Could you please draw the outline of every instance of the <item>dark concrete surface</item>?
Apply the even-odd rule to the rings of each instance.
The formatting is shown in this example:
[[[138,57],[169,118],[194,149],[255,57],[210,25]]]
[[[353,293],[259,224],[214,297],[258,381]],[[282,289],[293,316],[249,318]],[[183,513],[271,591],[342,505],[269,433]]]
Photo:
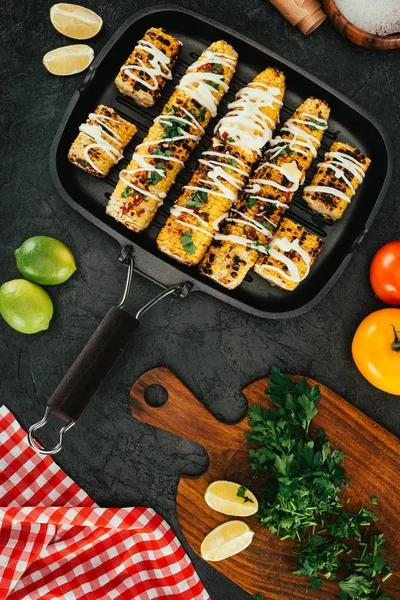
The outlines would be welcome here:
[[[356,370],[351,359],[350,346],[353,333],[363,317],[382,306],[370,289],[367,270],[374,252],[383,242],[400,237],[399,168],[396,162],[391,187],[374,226],[338,283],[315,309],[298,318],[281,322],[263,320],[240,312],[204,294],[194,294],[184,301],[170,298],[144,317],[142,328],[95,399],[89,405],[75,431],[68,434],[65,447],[56,460],[99,504],[113,506],[150,505],[163,514],[177,531],[174,502],[179,473],[184,469],[194,471],[204,464],[205,456],[199,447],[134,421],[130,416],[127,399],[131,383],[143,372],[157,365],[169,365],[220,419],[236,420],[245,408],[240,388],[255,379],[267,374],[274,363],[287,372],[306,374],[326,384],[392,432],[400,435],[400,401],[371,387]],[[0,264],[1,282],[18,277],[12,252],[31,235],[49,235],[63,240],[74,251],[79,269],[70,282],[50,290],[56,313],[48,332],[26,337],[0,323],[0,397],[25,427],[38,420],[51,393],[111,305],[119,301],[126,270],[118,262],[119,245],[68,207],[54,191],[48,169],[48,156],[52,138],[71,95],[85,75],[63,78],[51,77],[40,64],[45,51],[70,42],[55,31],[48,21],[49,1],[3,1],[1,13],[1,137]],[[400,149],[400,56],[398,52],[379,53],[355,47],[339,36],[327,21],[308,39],[288,24],[266,0],[176,1],[180,5],[194,9],[226,24],[307,69],[365,107],[388,127],[397,159]],[[104,19],[104,30],[90,43],[97,53],[115,30],[137,10],[155,3],[136,0],[86,0],[83,4],[97,11]],[[213,600],[245,600],[248,596],[188,550]],[[156,286],[136,276],[130,305],[137,308],[159,291]],[[51,441],[48,433],[41,439]]]

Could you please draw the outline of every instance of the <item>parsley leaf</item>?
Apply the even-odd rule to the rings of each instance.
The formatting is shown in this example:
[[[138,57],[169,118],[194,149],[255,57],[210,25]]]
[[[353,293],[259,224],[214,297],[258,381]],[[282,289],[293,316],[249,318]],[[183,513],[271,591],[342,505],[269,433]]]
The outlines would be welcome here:
[[[318,577],[311,580],[309,586],[310,589],[317,589],[321,588],[323,584],[322,580]]]
[[[276,226],[269,222],[261,219],[258,219],[257,222],[270,231],[274,231],[276,230]]]
[[[157,171],[148,171],[148,180],[149,184],[154,186],[158,183],[165,177],[166,173],[163,163],[160,162],[156,164]]]
[[[236,139],[231,136],[227,138],[228,143],[236,143]]]
[[[197,121],[200,123],[204,122],[206,114],[206,108],[204,107],[202,107],[198,113],[197,116]]]
[[[131,189],[133,189],[129,186],[127,186],[124,190],[121,195],[124,198],[126,198],[130,196],[131,194]]]
[[[163,139],[172,138],[181,136],[184,132],[187,124],[181,122],[172,117],[165,120],[160,119],[159,123],[160,123],[164,130]],[[180,109],[177,107],[172,105],[172,109],[175,113]]]
[[[288,143],[280,147],[278,152],[270,160],[271,162],[275,162],[276,163],[279,156],[290,156],[294,154],[294,151],[290,148],[290,144]]]
[[[215,82],[210,80],[207,80],[206,83],[210,86],[217,90],[219,90],[219,86],[218,83]]]
[[[309,121],[310,124],[308,125],[311,130],[314,131],[317,129],[316,125],[319,125],[318,121],[316,119],[312,118],[310,118]]]
[[[200,208],[204,207],[204,205],[208,203],[208,195],[205,191],[198,190],[193,194],[192,198],[190,198],[185,201],[185,205],[191,207]]]
[[[255,196],[250,196],[246,203],[246,207],[250,209],[254,207],[254,205],[258,202],[258,198]]]
[[[170,150],[163,150],[157,146],[153,148],[152,153],[152,154],[160,156],[164,156],[168,157],[173,156],[173,152]]]
[[[372,586],[372,582],[366,578],[366,577],[354,574],[351,574],[346,578],[338,583],[341,590],[344,594],[343,598],[361,598],[360,594],[363,593],[365,598],[365,594],[369,594],[371,590]]]
[[[191,256],[196,252],[197,248],[193,242],[192,233],[190,230],[187,230],[180,238],[181,243],[184,250]]]
[[[244,499],[244,503],[248,502],[253,503],[254,503],[252,499],[248,496],[246,496],[247,489],[245,486],[241,486],[238,488],[237,495],[237,496]]]

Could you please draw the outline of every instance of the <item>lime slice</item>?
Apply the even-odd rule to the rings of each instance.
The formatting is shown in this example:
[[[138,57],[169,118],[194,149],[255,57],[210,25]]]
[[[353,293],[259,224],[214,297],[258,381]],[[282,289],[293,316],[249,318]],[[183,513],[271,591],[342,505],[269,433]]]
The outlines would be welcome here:
[[[223,560],[232,556],[242,551],[250,545],[255,532],[251,530],[246,523],[238,520],[233,520],[222,524],[210,532],[203,541],[201,545],[201,555],[203,559],[212,562]]]
[[[205,493],[205,501],[210,508],[226,515],[245,517],[255,514],[258,510],[258,502],[254,494],[249,490],[239,484],[230,481],[218,480],[209,485]]]
[[[65,76],[79,73],[85,70],[91,63],[94,57],[94,52],[92,48],[84,44],[77,44],[58,48],[57,48],[47,53],[43,58],[43,63],[46,69],[51,73],[55,75]]]
[[[43,330],[47,330],[51,319],[53,315],[53,304],[48,294],[39,286],[23,279],[16,279],[3,284],[0,289],[0,312],[5,321],[14,329],[22,333],[29,334],[33,334]]]
[[[50,21],[57,31],[66,36],[78,40],[85,40],[93,37],[101,30],[103,23],[102,19],[93,11],[79,5],[67,3],[57,3],[50,8]]]
[[[75,259],[72,253],[67,246],[57,239],[45,236],[35,236],[25,241],[15,252],[17,267],[19,271],[26,279],[42,285],[56,285],[64,282],[69,279],[76,269]]]

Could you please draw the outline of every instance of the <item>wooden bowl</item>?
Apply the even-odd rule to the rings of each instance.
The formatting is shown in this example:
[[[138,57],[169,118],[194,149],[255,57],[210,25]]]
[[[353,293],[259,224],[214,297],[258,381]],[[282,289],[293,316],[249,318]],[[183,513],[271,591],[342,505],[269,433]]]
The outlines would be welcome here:
[[[342,14],[337,5],[335,0],[322,0],[323,7],[329,18],[338,31],[354,43],[358,45],[372,49],[378,49],[387,50],[400,48],[400,33],[386,36],[372,34],[363,30],[352,23]],[[380,0],[371,0],[375,2]]]

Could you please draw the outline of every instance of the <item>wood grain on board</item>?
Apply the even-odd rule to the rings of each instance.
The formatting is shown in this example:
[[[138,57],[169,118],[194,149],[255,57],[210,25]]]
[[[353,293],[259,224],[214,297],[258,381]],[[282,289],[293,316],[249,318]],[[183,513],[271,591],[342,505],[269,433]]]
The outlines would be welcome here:
[[[204,492],[210,483],[219,479],[231,480],[248,487],[257,494],[260,482],[253,478],[248,457],[248,445],[244,435],[249,430],[246,418],[234,424],[228,424],[218,421],[180,380],[166,367],[150,370],[135,382],[130,393],[130,407],[133,416],[139,420],[202,445],[208,451],[209,463],[207,470],[199,477],[181,477],[177,492],[177,515],[182,531],[193,550],[199,554],[201,541],[216,526],[232,518],[211,510],[204,501]],[[358,510],[361,501],[379,515],[377,530],[384,533],[387,539],[387,552],[394,574],[384,585],[384,590],[393,600],[400,599],[400,441],[328,388],[320,384],[322,399],[318,406],[319,411],[314,421],[314,428],[324,427],[333,446],[346,451],[345,468],[351,483],[348,492],[352,499],[348,509]],[[219,571],[251,594],[260,593],[268,600],[332,600],[337,597],[338,587],[334,582],[324,583],[323,590],[305,591],[306,578],[291,574],[296,567],[295,544],[291,541],[283,541],[260,526],[254,516],[244,519],[256,533],[252,544],[243,552],[224,561],[210,563]],[[145,389],[152,384],[162,385],[168,391],[168,399],[164,405],[152,409],[144,398]],[[260,379],[242,390],[250,405],[259,402],[269,404],[264,393],[267,384],[267,379]],[[378,497],[379,506],[371,506],[371,497]],[[311,385],[317,382],[307,379]]]

